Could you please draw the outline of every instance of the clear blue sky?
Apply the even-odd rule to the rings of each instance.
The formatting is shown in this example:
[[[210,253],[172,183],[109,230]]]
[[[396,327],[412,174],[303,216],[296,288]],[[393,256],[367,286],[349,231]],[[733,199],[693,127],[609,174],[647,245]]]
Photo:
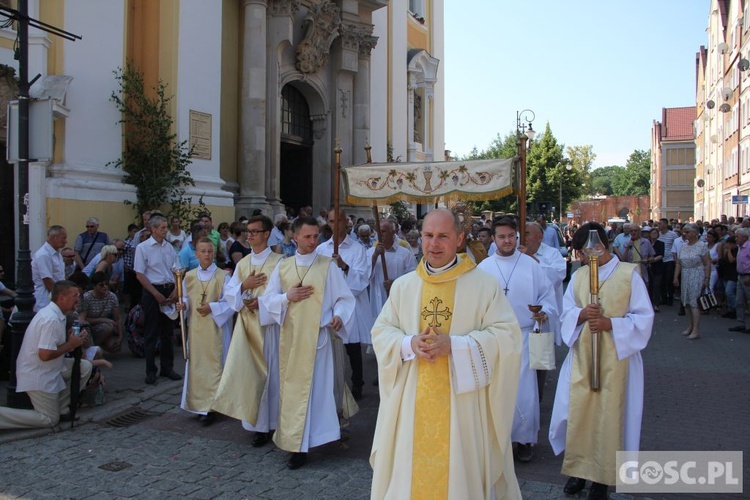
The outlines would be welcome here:
[[[467,155],[475,145],[479,150],[486,149],[498,133],[503,136],[516,129],[516,111],[531,108],[535,113],[534,130],[543,131],[548,121],[558,141],[568,146],[591,144],[597,156],[594,166],[623,165],[634,149],[649,150],[652,121],[661,119],[661,108],[695,105],[695,55],[701,45],[706,45],[710,0],[445,0],[445,87],[445,146],[455,155]]]

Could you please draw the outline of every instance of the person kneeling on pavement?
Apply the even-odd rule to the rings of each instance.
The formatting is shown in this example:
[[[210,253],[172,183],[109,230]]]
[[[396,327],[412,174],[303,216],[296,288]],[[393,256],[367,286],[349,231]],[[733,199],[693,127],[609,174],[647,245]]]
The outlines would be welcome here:
[[[54,284],[51,294],[51,303],[37,312],[27,328],[16,363],[17,392],[27,392],[34,409],[30,410],[0,407],[0,429],[52,427],[60,421],[66,421],[70,419],[68,412],[70,401],[71,379],[73,358],[65,358],[65,354],[82,345],[87,340],[87,333],[83,332],[76,336],[72,328],[66,332],[66,313],[75,310],[80,300],[78,285],[70,281],[59,281]],[[81,360],[80,386],[85,387],[92,370],[91,362]]]

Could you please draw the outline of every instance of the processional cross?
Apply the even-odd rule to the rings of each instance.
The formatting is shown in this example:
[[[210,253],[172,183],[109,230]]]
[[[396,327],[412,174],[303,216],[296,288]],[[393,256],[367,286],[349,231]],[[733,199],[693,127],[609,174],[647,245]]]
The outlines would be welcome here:
[[[428,326],[437,327],[443,326],[437,319],[442,318],[445,320],[449,320],[453,314],[447,306],[442,309],[439,308],[443,301],[435,296],[434,298],[429,301],[432,306],[432,310],[425,306],[421,313],[422,318],[427,320],[431,315],[432,319]]]

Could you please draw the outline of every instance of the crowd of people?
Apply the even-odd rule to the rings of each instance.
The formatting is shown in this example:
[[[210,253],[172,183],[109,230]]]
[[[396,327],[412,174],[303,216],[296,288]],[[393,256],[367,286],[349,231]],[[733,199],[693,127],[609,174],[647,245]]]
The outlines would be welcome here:
[[[746,332],[745,305],[750,296],[750,219],[687,223],[664,219],[606,227],[596,223],[558,227],[541,216],[526,223],[523,246],[517,217],[476,218],[462,208],[433,210],[426,218],[368,220],[325,209],[316,217],[306,208],[293,219],[256,215],[214,227],[210,214],[201,214],[184,232],[181,220],[153,212],[143,214],[143,226],[130,225],[124,240],[111,240],[93,216],[69,248],[65,227],[50,226],[45,244],[34,255],[32,270],[37,312],[18,358],[18,387],[30,394],[35,410],[0,409],[0,428],[50,426],[65,418],[70,395],[69,351],[82,347],[81,387],[101,385],[107,355],[119,353],[126,336],[124,314],[140,307],[146,384],[155,384],[158,376],[183,381],[182,409],[194,413],[200,425],[210,425],[218,412],[240,420],[244,429],[254,432],[252,446],[274,445],[289,452],[288,468],[304,467],[310,449],[341,438],[342,422],[354,416],[366,381],[379,386],[380,404],[371,457],[374,499],[426,488],[449,497],[521,497],[513,463],[533,461],[547,370],[531,368],[529,337],[541,328],[570,349],[560,370],[548,437],[556,454],[564,453],[565,493],[576,494],[591,482],[589,498],[606,498],[609,486],[615,485],[614,450],[638,450],[643,404],[643,365],[640,353],[648,343],[655,313],[678,298],[687,320],[686,338],[701,338],[699,297],[710,290],[720,298],[723,316],[739,320],[732,330]],[[600,305],[589,303],[589,268],[584,264],[570,277],[570,260],[586,263],[582,250],[592,230],[603,243],[599,260]],[[592,333],[602,333],[603,391],[592,391],[588,383]],[[187,320],[186,366],[175,366],[176,318],[181,311]],[[378,373],[366,373],[362,357],[371,349],[377,357]],[[594,427],[605,437],[594,443],[585,436]]]

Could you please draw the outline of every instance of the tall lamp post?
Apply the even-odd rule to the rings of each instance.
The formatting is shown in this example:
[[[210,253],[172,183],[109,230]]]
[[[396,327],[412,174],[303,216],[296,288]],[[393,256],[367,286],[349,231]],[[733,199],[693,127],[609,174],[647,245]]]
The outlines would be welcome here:
[[[519,158],[519,181],[518,194],[519,232],[521,240],[521,245],[525,245],[526,209],[526,174],[527,144],[527,140],[533,140],[536,133],[533,129],[531,124],[535,118],[535,113],[529,109],[525,109],[521,111],[517,111],[517,129],[516,133],[517,139],[517,147]]]
[[[558,168],[561,170],[560,175],[559,203],[559,215],[558,222],[562,228],[563,199],[562,190],[564,176],[564,172],[562,170],[562,166],[565,165],[565,168],[569,173],[573,168],[569,161],[564,158],[562,162],[558,164]]]

